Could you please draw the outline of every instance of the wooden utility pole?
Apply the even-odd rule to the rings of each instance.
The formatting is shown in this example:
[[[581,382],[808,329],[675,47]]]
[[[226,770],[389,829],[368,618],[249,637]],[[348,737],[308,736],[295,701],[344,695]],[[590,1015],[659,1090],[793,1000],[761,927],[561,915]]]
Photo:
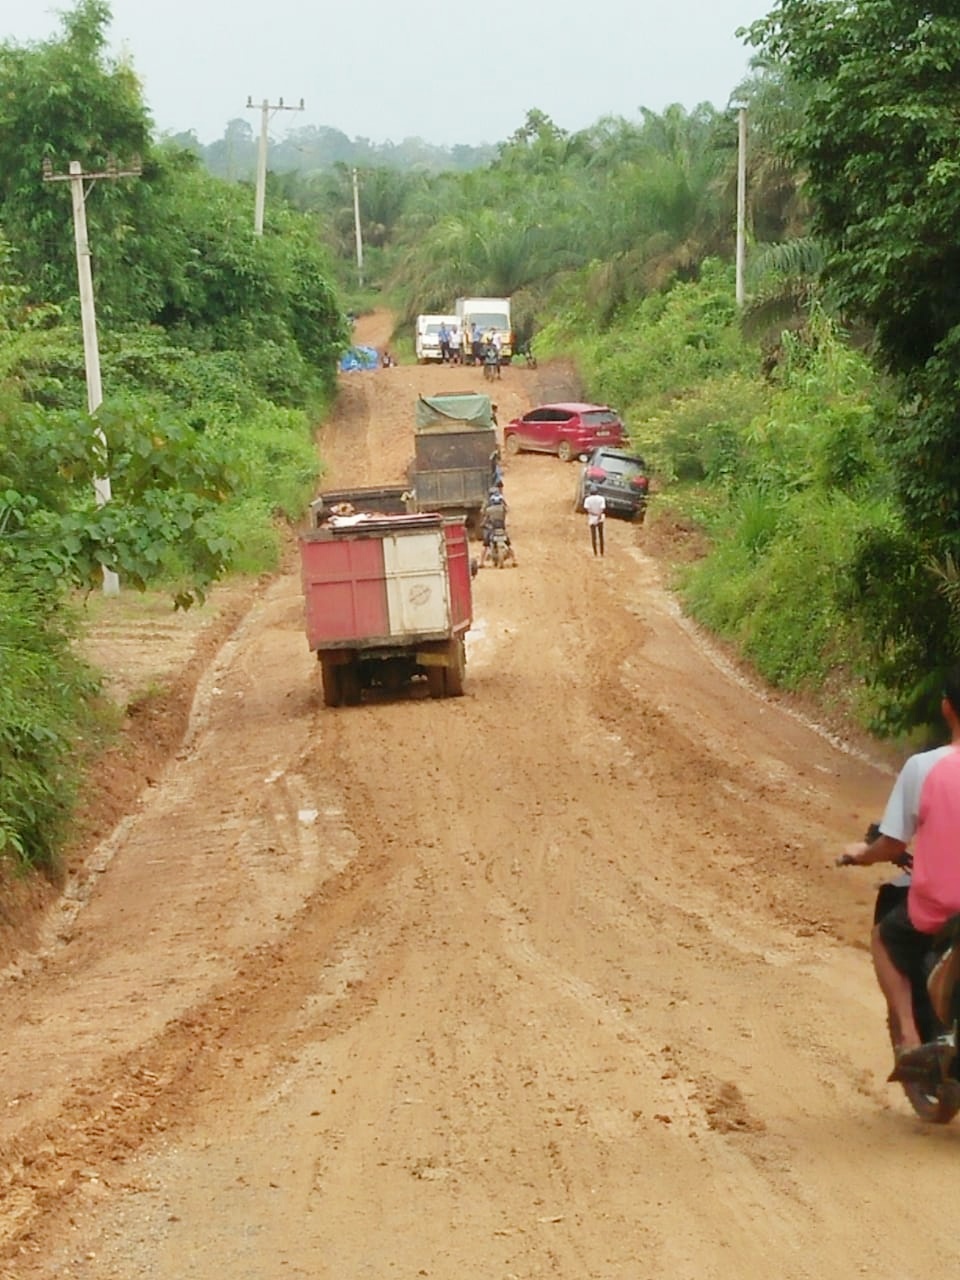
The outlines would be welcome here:
[[[271,104],[264,98],[257,109],[250,94],[248,96],[247,108],[261,110],[261,125],[258,152],[256,183],[254,226],[254,234],[260,236],[263,232],[267,152],[268,148],[268,123],[277,112],[283,110],[304,111],[304,101],[302,97],[298,106],[287,106],[281,97],[276,104]]]
[[[120,178],[141,176],[142,167],[138,158],[126,169],[118,169],[115,159],[110,159],[105,170],[84,172],[79,161],[70,161],[68,174],[54,173],[50,159],[45,157],[42,163],[43,181],[70,181],[71,187],[75,243],[80,301],[88,407],[89,414],[94,417],[102,402],[102,387],[91,263],[85,208],[86,195],[98,179],[116,180]],[[94,478],[96,501],[100,507],[112,499],[109,475]],[[115,572],[103,566],[103,591],[107,595],[118,595],[119,580]],[[95,423],[94,429],[106,455],[106,440],[101,428]]]

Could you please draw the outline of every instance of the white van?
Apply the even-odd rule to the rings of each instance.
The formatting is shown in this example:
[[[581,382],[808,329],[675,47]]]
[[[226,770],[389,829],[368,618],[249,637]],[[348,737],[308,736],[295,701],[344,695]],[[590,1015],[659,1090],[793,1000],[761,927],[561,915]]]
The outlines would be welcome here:
[[[432,360],[442,360],[438,333],[444,322],[448,329],[459,328],[460,322],[455,315],[432,315],[422,314],[417,316],[415,326],[415,353],[418,363],[425,363]]]

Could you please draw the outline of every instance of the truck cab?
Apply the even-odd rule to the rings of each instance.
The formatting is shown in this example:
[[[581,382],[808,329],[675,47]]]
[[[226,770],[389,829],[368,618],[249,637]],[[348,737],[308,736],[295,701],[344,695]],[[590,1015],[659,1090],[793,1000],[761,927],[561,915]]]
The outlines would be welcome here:
[[[415,354],[417,361],[421,364],[442,359],[439,336],[440,327],[445,323],[448,330],[461,327],[457,315],[441,315],[421,314],[416,317],[415,326]]]
[[[501,335],[501,360],[507,362],[511,359],[513,352],[513,339],[510,298],[458,298],[455,304],[456,318],[464,333],[464,353],[469,350],[469,337],[476,325],[482,335],[495,331]]]

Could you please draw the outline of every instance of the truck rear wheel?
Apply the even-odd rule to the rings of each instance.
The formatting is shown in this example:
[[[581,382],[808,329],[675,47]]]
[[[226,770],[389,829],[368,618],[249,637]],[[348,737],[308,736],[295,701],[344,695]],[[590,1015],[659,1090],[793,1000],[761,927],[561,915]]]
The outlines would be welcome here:
[[[321,657],[321,672],[324,704],[328,707],[339,707],[343,701],[343,690],[341,680],[341,666]]]
[[[360,674],[360,664],[355,660],[340,667],[340,680],[343,702],[347,705],[358,705],[361,700],[362,689]]]
[[[464,691],[465,659],[465,649],[464,642],[461,637],[457,637],[450,641],[449,650],[449,665],[442,669],[445,676],[445,691],[447,697],[458,697],[463,695]]]
[[[442,698],[446,696],[446,668],[442,666],[432,666],[427,668],[426,675],[428,690],[431,698]]]

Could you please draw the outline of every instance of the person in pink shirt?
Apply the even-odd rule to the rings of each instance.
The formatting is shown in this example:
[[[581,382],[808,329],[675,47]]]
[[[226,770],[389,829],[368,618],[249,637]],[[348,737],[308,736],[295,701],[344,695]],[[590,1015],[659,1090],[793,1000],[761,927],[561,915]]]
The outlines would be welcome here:
[[[894,1025],[899,1028],[898,1060],[921,1044],[913,1012],[910,973],[916,973],[934,937],[950,917],[960,912],[960,666],[948,673],[940,708],[952,737],[949,745],[910,756],[897,778],[874,840],[848,845],[838,862],[842,865],[866,865],[899,859],[913,840],[912,877],[907,899],[881,918],[873,931],[871,948],[878,982],[887,1002]]]

